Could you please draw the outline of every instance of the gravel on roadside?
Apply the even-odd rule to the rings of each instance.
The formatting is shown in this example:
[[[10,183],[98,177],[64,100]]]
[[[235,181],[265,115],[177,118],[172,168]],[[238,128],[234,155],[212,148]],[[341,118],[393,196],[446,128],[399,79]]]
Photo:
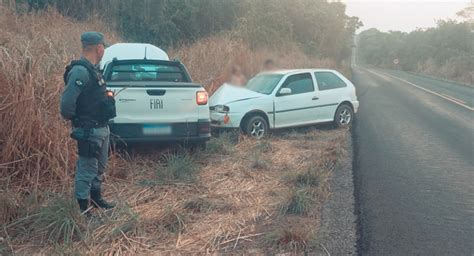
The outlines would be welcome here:
[[[352,164],[353,155],[352,140],[350,134],[347,137],[346,149],[347,153],[334,171],[331,181],[331,195],[328,201],[324,204],[321,219],[321,225],[319,235],[319,241],[321,249],[316,255],[356,255],[356,239],[357,241],[354,190]]]

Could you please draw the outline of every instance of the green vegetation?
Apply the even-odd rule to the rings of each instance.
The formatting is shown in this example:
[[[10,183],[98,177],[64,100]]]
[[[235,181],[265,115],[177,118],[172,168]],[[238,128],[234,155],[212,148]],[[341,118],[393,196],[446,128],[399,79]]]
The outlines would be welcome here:
[[[11,233],[16,234],[16,233],[25,235],[29,234],[41,237],[41,243],[55,244],[59,243],[66,244],[70,244],[76,241],[83,239],[86,231],[87,224],[86,219],[81,216],[78,210],[76,201],[71,197],[60,195],[56,195],[49,198],[45,206],[39,207],[30,215],[26,215],[15,222],[8,225],[15,230]]]
[[[153,165],[153,168],[155,168],[154,177],[145,179],[138,180],[138,185],[145,186],[150,186],[192,182],[196,181],[200,167],[199,163],[195,161],[194,157],[187,151],[181,150],[174,153],[166,153],[161,156],[158,163]]]
[[[47,206],[41,209],[37,218],[32,226],[38,230],[38,232],[45,232],[48,241],[53,243],[60,242],[67,244],[73,242],[73,241],[82,239],[82,231],[85,227],[84,218],[81,218],[77,209],[76,201],[71,198],[61,197],[59,196],[51,200]]]
[[[281,207],[281,211],[283,214],[306,215],[307,215],[313,204],[315,200],[314,198],[315,196],[310,189],[306,188],[302,188],[300,189],[295,191],[288,202],[284,205]]]
[[[170,180],[191,181],[195,179],[199,170],[198,165],[194,160],[190,154],[185,152],[180,154],[172,154],[164,155],[163,159],[165,163],[164,166],[158,169],[156,174],[160,180]]]
[[[340,61],[350,56],[353,35],[355,31],[361,24],[357,17],[350,17],[345,14],[345,5],[339,2],[330,2],[323,0],[230,0],[226,1],[216,0],[99,0],[95,1],[81,0],[16,0],[18,11],[27,12],[38,11],[51,7],[58,9],[61,14],[80,20],[85,20],[95,16],[101,17],[107,24],[112,26],[125,38],[130,41],[150,42],[162,47],[170,47],[194,42],[199,39],[227,31],[232,31],[232,35],[245,40],[255,47],[282,47],[292,43],[303,49],[306,54],[313,56],[332,59]]]
[[[237,144],[239,135],[238,132],[223,132],[216,137],[216,136],[214,136],[207,142],[205,150],[202,152],[206,155],[211,155],[215,154],[222,155],[227,155],[233,152],[235,144]]]
[[[365,31],[360,34],[358,42],[358,59],[361,64],[367,64],[387,68],[399,69],[407,71],[418,72],[467,83],[474,84],[474,36],[472,24],[468,22],[460,22],[450,20],[446,21],[439,21],[437,27],[405,33],[397,31],[391,31],[387,33],[381,32],[376,29],[370,29]]]
[[[295,183],[300,187],[308,186],[315,187],[319,186],[321,183],[325,182],[324,177],[322,174],[314,170],[309,169],[305,172],[297,174],[295,178]]]

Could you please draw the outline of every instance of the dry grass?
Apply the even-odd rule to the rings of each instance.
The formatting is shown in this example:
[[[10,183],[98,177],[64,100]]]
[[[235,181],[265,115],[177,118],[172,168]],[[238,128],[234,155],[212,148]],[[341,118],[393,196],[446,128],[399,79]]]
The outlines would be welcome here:
[[[261,71],[263,64],[266,59],[273,59],[278,68],[316,68],[320,67],[331,68],[335,68],[336,64],[334,61],[327,59],[322,60],[311,58],[306,55],[296,46],[289,46],[278,51],[265,49],[251,49],[249,45],[243,41],[235,38],[230,34],[224,34],[204,39],[199,41],[189,46],[169,51],[170,57],[180,59],[188,68],[193,79],[205,86],[209,92],[213,92],[229,78],[231,67],[237,65],[241,67],[245,75],[249,78]]]
[[[297,252],[310,251],[320,223],[320,208],[331,192],[327,180],[340,157],[344,156],[344,150],[340,148],[347,135],[345,130],[323,131],[309,128],[296,134],[279,134],[263,142],[241,137],[232,152],[202,159],[193,158],[193,163],[199,170],[198,178],[193,184],[176,180],[172,181],[156,176],[156,168],[167,165],[168,158],[160,158],[161,151],[150,152],[146,155],[132,153],[126,159],[114,158],[116,168],[128,168],[127,179],[110,177],[106,185],[107,197],[120,199],[119,207],[111,212],[105,213],[97,210],[93,212],[100,224],[91,224],[85,229],[78,225],[84,238],[77,240],[67,237],[72,243],[70,247],[59,246],[65,243],[52,243],[63,238],[44,239],[45,233],[33,229],[27,236],[17,233],[13,240],[19,242],[12,245],[17,253],[36,251],[47,254],[73,248],[82,254],[147,253],[203,253],[210,252],[257,253]],[[259,153],[261,158],[271,163],[267,168],[249,168],[251,156]],[[308,177],[319,182],[302,182],[300,177]],[[160,180],[164,182],[143,183],[144,180]]]
[[[63,87],[62,76],[65,65],[79,53],[79,35],[85,30],[103,30],[112,43],[118,39],[100,22],[76,23],[52,11],[40,15],[19,16],[0,6],[0,183],[2,190],[0,197],[4,243],[0,242],[0,253],[13,251],[18,254],[121,254],[191,253],[222,252],[248,253],[309,250],[319,224],[319,211],[322,203],[329,195],[328,179],[341,154],[340,148],[345,139],[346,130],[320,131],[312,129],[279,134],[265,141],[256,141],[234,134],[228,134],[213,139],[206,151],[192,154],[173,149],[153,150],[134,150],[111,156],[105,188],[107,198],[116,198],[120,206],[109,212],[94,211],[95,219],[86,224],[74,212],[75,207],[72,199],[60,194],[70,195],[75,157],[74,146],[66,123],[61,120],[58,111],[59,98]],[[226,79],[230,66],[238,63],[249,77],[258,72],[265,58],[273,58],[281,68],[335,66],[330,60],[312,60],[296,48],[278,52],[251,49],[244,42],[232,39],[228,34],[199,41],[193,45],[172,51],[171,56],[179,56],[189,69],[195,80],[204,84],[211,92]],[[302,188],[311,195],[311,205],[306,207],[303,215],[281,210],[291,204],[294,195]]]
[[[12,181],[17,186],[27,187],[29,191],[38,191],[45,187],[67,186],[69,180],[73,170],[74,158],[74,150],[73,143],[69,138],[67,126],[58,113],[59,97],[64,85],[62,75],[65,65],[79,53],[80,48],[79,35],[85,30],[97,30],[104,31],[113,42],[117,39],[99,22],[77,23],[65,18],[53,11],[43,14],[39,17],[35,15],[19,16],[0,5],[0,142],[0,170],[3,184]]]

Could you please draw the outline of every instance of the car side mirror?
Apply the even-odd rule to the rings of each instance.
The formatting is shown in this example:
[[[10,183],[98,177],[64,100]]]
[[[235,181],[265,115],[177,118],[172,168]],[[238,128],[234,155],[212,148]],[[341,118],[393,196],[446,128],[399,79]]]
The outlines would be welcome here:
[[[279,95],[282,96],[288,95],[292,94],[292,90],[289,88],[283,88],[279,91]]]

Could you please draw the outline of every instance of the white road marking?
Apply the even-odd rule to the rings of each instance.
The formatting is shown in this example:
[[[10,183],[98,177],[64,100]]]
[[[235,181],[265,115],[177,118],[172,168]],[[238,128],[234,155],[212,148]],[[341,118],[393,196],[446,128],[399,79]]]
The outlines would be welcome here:
[[[469,110],[474,111],[474,108],[470,107],[471,106],[466,105],[464,101],[458,99],[451,96],[445,95],[432,91],[421,86],[415,84],[403,79],[387,74],[381,74],[377,72],[367,69],[365,69],[369,72],[384,78],[388,76],[392,78],[403,82],[407,84],[432,94],[442,98],[462,107],[463,107]]]
[[[462,104],[466,104],[466,102],[452,96],[448,95],[444,93],[440,93],[443,95]]]

